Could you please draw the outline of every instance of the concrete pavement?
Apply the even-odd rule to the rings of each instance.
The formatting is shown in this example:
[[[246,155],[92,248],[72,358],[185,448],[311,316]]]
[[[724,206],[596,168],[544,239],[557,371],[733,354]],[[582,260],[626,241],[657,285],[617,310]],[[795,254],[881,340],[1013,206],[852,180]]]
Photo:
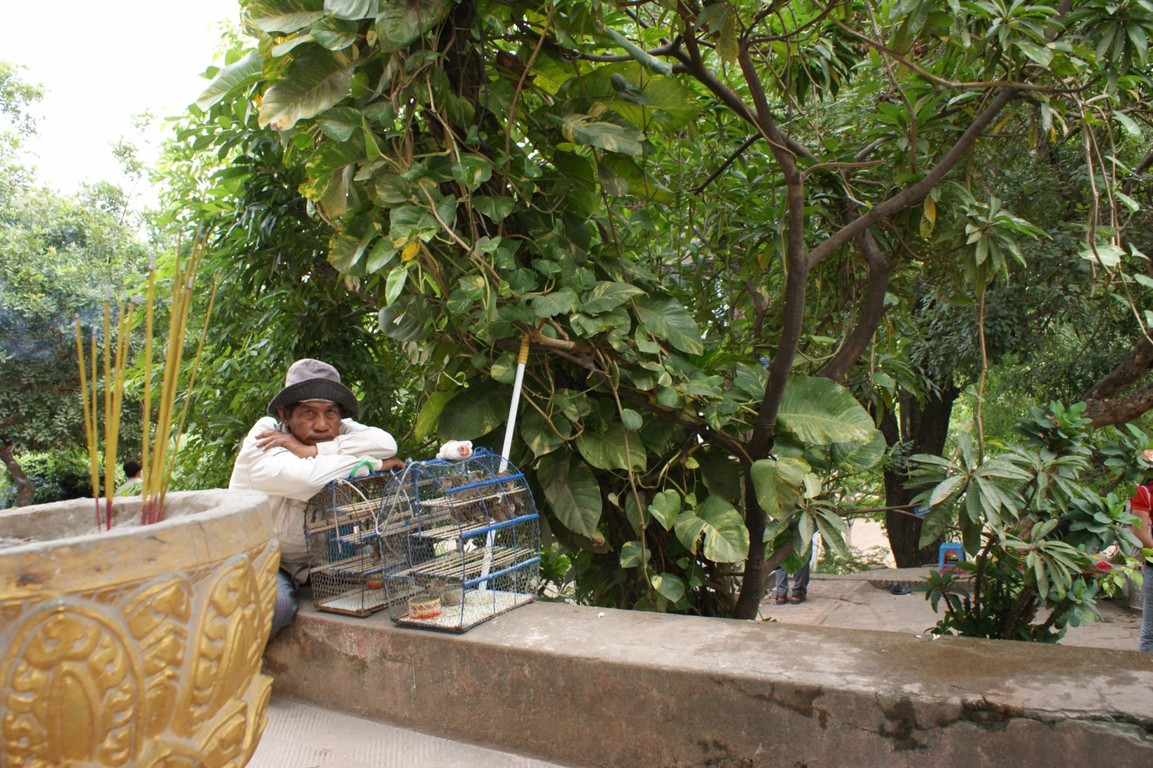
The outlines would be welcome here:
[[[564,768],[560,765],[425,734],[409,729],[385,724],[294,701],[273,697],[269,707],[267,728],[248,768]]]
[[[932,568],[915,569],[884,569],[844,575],[813,574],[806,602],[799,604],[776,605],[770,597],[762,603],[761,611],[763,619],[783,623],[895,632],[917,636],[925,635],[940,618],[933,610],[923,591],[924,578]],[[1099,600],[1097,604],[1104,620],[1070,628],[1060,644],[1066,646],[1136,651],[1142,613],[1129,607],[1125,600]],[[889,590],[894,583],[910,587],[911,595],[894,595]]]

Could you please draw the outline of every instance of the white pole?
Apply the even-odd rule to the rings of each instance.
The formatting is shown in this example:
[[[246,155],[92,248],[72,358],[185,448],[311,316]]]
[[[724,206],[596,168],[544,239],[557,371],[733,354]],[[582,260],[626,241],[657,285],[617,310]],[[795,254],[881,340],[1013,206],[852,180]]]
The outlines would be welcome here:
[[[528,336],[522,339],[518,356],[512,396],[504,441],[501,454],[502,461],[500,467],[501,472],[505,471],[509,459],[517,414],[525,367],[526,366],[530,343]]]
[[[523,381],[524,372],[530,348],[530,341],[527,335],[521,341],[518,357],[512,396],[504,441],[501,453],[499,472],[503,473],[507,469],[518,410],[519,402]],[[482,562],[481,577],[486,579],[491,570],[495,531],[490,530],[486,536],[485,550]],[[487,579],[478,584],[478,591],[483,591],[487,589]]]

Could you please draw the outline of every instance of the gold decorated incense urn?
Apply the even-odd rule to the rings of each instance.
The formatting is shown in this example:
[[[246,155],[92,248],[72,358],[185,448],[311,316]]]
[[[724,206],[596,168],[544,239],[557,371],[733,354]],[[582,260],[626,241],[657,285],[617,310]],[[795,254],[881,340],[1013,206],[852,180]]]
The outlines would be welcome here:
[[[279,552],[263,494],[231,491],[168,493],[161,522],[141,526],[139,498],[116,498],[112,530],[97,530],[95,501],[87,499],[0,511],[0,768],[239,768],[249,762],[265,726],[272,679],[260,673],[262,653],[270,630]]]

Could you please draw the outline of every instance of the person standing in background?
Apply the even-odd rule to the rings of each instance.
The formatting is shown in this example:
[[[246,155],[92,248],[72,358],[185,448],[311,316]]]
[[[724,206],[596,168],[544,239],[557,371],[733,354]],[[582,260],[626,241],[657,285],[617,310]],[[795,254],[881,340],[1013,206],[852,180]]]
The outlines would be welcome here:
[[[1130,510],[1138,519],[1138,523],[1133,525],[1132,530],[1144,549],[1153,549],[1153,526],[1151,526],[1151,510],[1153,510],[1153,478],[1149,478],[1137,486],[1136,492],[1130,500]],[[1143,572],[1142,597],[1143,615],[1138,645],[1138,650],[1145,653],[1153,653],[1153,563],[1139,552],[1138,557],[1144,561]],[[1153,468],[1153,449],[1141,451],[1139,464],[1149,471]]]
[[[115,496],[136,496],[142,494],[142,464],[136,461],[131,460],[124,462],[123,467],[126,479],[115,491]]]

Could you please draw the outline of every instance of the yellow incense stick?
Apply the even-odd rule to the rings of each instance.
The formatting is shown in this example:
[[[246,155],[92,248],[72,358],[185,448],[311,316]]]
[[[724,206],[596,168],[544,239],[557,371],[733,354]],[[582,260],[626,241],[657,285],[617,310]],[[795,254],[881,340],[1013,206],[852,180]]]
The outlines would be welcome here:
[[[213,284],[204,318],[199,335],[196,351],[186,389],[186,396],[183,403],[174,438],[175,445],[179,446],[182,437],[187,415],[192,399],[190,395],[194,388],[202,352],[206,337],[209,320],[214,307],[214,302],[221,276],[216,275]],[[199,270],[199,258],[195,270]],[[188,287],[191,289],[191,282]]]
[[[106,501],[111,506],[116,486],[115,477],[118,450],[125,377],[127,362],[128,343],[130,335],[129,324],[125,303],[122,299],[117,306],[118,313],[116,326],[115,353],[112,380],[105,385],[111,389],[110,407],[105,416],[106,437],[105,442],[106,458]],[[111,347],[113,339],[107,338],[105,343]]]
[[[141,462],[142,466],[141,513],[144,524],[161,519],[165,493],[172,476],[171,457],[179,447],[191,402],[187,391],[194,385],[220,278],[214,282],[187,382],[184,401],[176,411],[183,366],[184,343],[193,300],[193,288],[204,250],[203,242],[197,242],[187,259],[182,259],[179,243],[173,258],[171,294],[163,372],[154,388],[156,271],[153,263],[149,266],[144,313],[142,433]],[[89,351],[86,357],[80,317],[75,318],[77,362],[80,374],[83,415],[93,496],[97,501],[98,526],[111,526],[121,416],[134,321],[128,299],[118,302],[114,324],[110,299],[104,299],[102,351],[97,348],[97,329],[92,327]],[[103,524],[99,516],[100,482],[100,387],[103,386],[104,496],[106,506]]]
[[[88,387],[88,379],[85,361],[82,327],[77,315],[74,319],[75,328],[77,357],[79,369],[83,417],[89,464],[91,488],[94,500],[99,497],[99,466],[95,422],[95,416],[89,400]]]
[[[111,504],[113,489],[109,488],[110,479],[114,478],[115,451],[108,441],[110,427],[109,423],[112,406],[111,367],[111,323],[110,319],[111,309],[109,300],[105,299],[104,303],[103,330],[103,346],[104,422],[105,441],[104,448],[104,465],[105,495],[106,503]]]
[[[96,328],[91,328],[90,333],[90,390],[92,421],[93,447],[92,460],[98,468],[97,478],[99,476],[98,414],[99,395],[98,390],[98,378]],[[93,492],[94,499],[100,499],[99,479],[97,479]]]
[[[154,474],[152,466],[152,458],[150,454],[151,394],[153,351],[154,301],[155,297],[155,271],[154,264],[150,264],[148,273],[145,308],[143,400],[142,411],[142,449],[141,453],[142,475],[141,500],[142,506],[142,516],[146,514],[154,494]]]

